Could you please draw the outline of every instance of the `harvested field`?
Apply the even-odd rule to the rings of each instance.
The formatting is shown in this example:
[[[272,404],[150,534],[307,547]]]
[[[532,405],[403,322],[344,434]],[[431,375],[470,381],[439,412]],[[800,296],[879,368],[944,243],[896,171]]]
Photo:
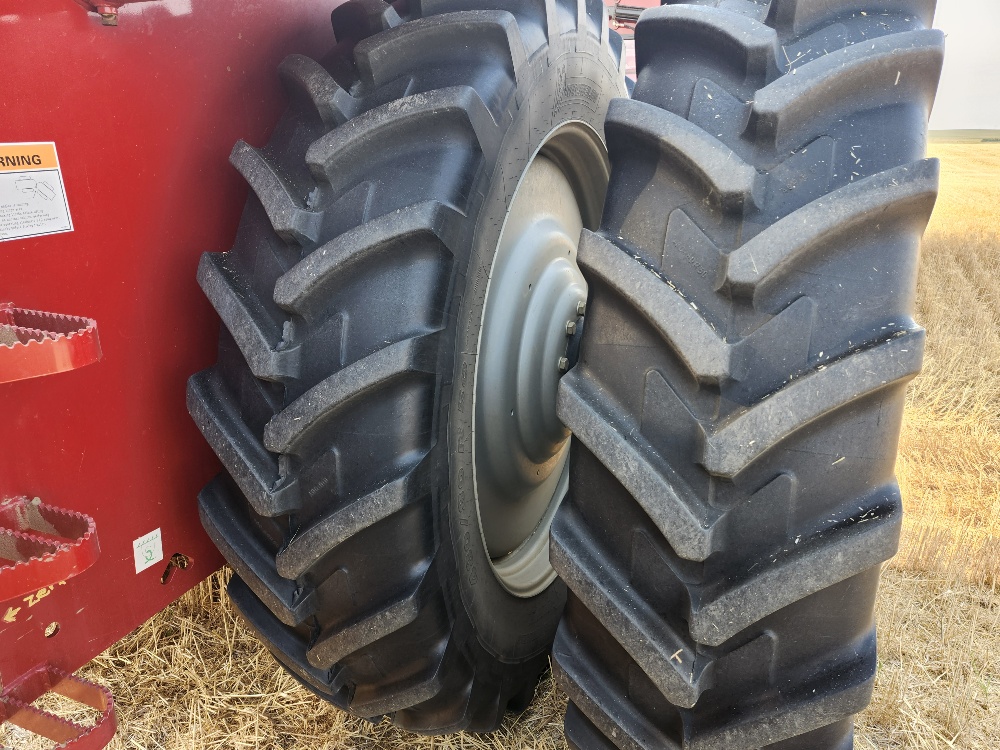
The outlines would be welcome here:
[[[900,569],[940,572],[994,585],[1000,565],[1000,275],[1000,144],[935,143],[931,145],[931,154],[943,160],[941,195],[923,246],[918,299],[918,319],[928,330],[928,351],[923,373],[911,386],[901,442],[898,469],[908,513],[903,549],[893,564]]]
[[[857,747],[861,750],[954,748],[993,750],[1000,737],[1000,595],[997,590],[1000,568],[1000,228],[1000,145],[934,142],[931,151],[943,161],[942,195],[924,245],[918,302],[919,320],[930,330],[925,372],[911,387],[898,468],[909,513],[900,554],[885,570],[878,608],[881,654],[874,701],[858,722]],[[394,748],[508,750],[565,748],[560,721],[565,700],[549,678],[540,685],[533,707],[491,737],[463,735],[439,739],[423,738],[356,720],[313,697],[277,667],[267,653],[234,618],[224,596],[225,572],[217,574],[82,670],[84,675],[108,685],[117,696],[122,729],[113,747],[158,750],[162,748]],[[0,742],[18,748],[35,748],[23,735],[0,731]]]

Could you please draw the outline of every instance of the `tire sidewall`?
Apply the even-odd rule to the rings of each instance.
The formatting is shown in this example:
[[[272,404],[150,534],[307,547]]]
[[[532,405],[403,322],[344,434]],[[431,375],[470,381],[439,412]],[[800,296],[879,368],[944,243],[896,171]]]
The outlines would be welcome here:
[[[503,138],[492,172],[482,175],[479,183],[484,197],[479,206],[466,274],[457,281],[457,329],[454,372],[451,399],[443,399],[447,412],[441,422],[448,443],[450,492],[443,493],[440,514],[443,541],[449,542],[454,556],[452,581],[481,645],[501,661],[528,659],[548,650],[566,600],[566,587],[558,579],[536,596],[523,599],[508,592],[496,577],[483,541],[474,487],[473,432],[475,377],[481,323],[492,266],[507,211],[522,177],[535,154],[551,132],[566,122],[586,122],[603,138],[604,120],[611,97],[625,95],[624,81],[606,44],[585,33],[564,35],[550,45],[547,55],[538,55],[518,72],[519,84],[504,118],[510,123]]]

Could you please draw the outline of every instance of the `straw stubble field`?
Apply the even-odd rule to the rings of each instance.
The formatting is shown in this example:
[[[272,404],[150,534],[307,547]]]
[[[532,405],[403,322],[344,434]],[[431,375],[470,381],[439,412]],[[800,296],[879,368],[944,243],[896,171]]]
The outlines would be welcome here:
[[[856,747],[862,750],[953,748],[992,750],[1000,740],[1000,595],[997,590],[1000,567],[1000,227],[1000,145],[937,142],[930,151],[943,162],[941,198],[924,242],[918,303],[919,319],[930,331],[925,371],[911,386],[897,467],[908,511],[900,554],[885,569],[879,605],[880,662],[873,704],[858,720]],[[283,672],[234,617],[224,594],[225,573],[218,573],[85,668],[83,674],[109,686],[118,699],[121,728],[115,748],[322,748],[516,750],[565,748],[560,721],[565,699],[549,677],[540,685],[531,708],[490,737],[463,735],[435,739],[410,736],[384,723],[373,727],[317,700]],[[0,729],[0,744],[33,747],[23,736],[5,736]]]

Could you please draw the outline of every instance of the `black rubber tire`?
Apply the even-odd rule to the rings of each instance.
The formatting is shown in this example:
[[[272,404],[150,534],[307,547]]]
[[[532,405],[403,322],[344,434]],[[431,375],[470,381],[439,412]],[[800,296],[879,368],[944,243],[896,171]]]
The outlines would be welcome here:
[[[632,99],[612,102],[605,130],[613,170],[601,228],[580,240],[579,261],[591,288],[580,362],[560,383],[559,414],[574,433],[570,490],[552,529],[551,560],[571,592],[554,648],[557,679],[571,698],[565,732],[573,748],[823,749],[852,747],[853,715],[869,702],[877,665],[873,609],[881,564],[896,551],[902,511],[894,467],[906,383],[921,367],[924,333],[912,320],[920,238],[936,198],[938,165],[925,156],[926,124],[942,64],[943,34],[930,30],[934,0],[712,0],[653,8],[642,15],[635,32],[638,75]]]
[[[462,378],[476,352],[483,297],[505,210],[527,162],[550,130],[567,120],[582,120],[601,134],[608,101],[624,92],[620,40],[609,30],[599,0],[416,0],[390,6],[378,0],[353,0],[332,12],[338,45],[321,63],[293,54],[280,67],[291,105],[266,148],[237,143],[230,160],[253,188],[232,251],[202,257],[198,280],[224,322],[217,365],[190,378],[188,409],[227,470],[199,495],[203,524],[235,571],[229,595],[245,620],[289,671],[315,692],[356,715],[374,720],[388,714],[396,724],[416,732],[488,731],[497,727],[507,708],[524,709],[543,670],[566,595],[559,581],[531,599],[512,596],[492,575],[471,497],[462,484],[469,415]]]

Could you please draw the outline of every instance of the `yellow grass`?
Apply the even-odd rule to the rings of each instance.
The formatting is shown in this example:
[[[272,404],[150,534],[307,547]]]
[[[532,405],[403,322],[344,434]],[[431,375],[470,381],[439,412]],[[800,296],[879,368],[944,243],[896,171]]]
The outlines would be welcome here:
[[[931,152],[943,160],[942,196],[924,244],[918,304],[920,320],[930,331],[925,372],[911,387],[900,449],[898,471],[908,511],[901,552],[885,570],[878,608],[881,654],[873,703],[859,718],[856,747],[860,750],[937,749],[995,750],[1000,744],[1000,597],[997,593],[1000,562],[1000,231],[994,225],[1000,218],[1000,146],[934,143]],[[109,685],[118,698],[122,729],[113,747],[152,750],[182,748],[317,748],[516,750],[565,748],[560,722],[565,700],[550,678],[542,682],[531,709],[488,738],[465,735],[434,739],[405,734],[384,723],[374,728],[318,700],[277,667],[264,649],[234,618],[224,594],[225,573],[220,572],[86,667],[83,674]],[[0,742],[27,749],[47,746],[0,728]]]
[[[859,721],[859,748],[962,748],[992,750],[1000,746],[1000,670],[996,662],[1000,646],[1000,428],[1000,144],[936,143],[929,150],[942,161],[941,195],[923,244],[918,297],[918,319],[929,331],[925,369],[909,389],[897,467],[907,512],[900,552],[885,573],[879,605],[880,667],[873,703]]]
[[[923,245],[917,315],[930,334],[924,371],[911,386],[901,442],[898,471],[908,511],[901,553],[892,564],[903,569],[935,571],[993,584],[1000,567],[1000,310],[1000,144],[931,144],[931,154],[943,160],[941,196]]]

